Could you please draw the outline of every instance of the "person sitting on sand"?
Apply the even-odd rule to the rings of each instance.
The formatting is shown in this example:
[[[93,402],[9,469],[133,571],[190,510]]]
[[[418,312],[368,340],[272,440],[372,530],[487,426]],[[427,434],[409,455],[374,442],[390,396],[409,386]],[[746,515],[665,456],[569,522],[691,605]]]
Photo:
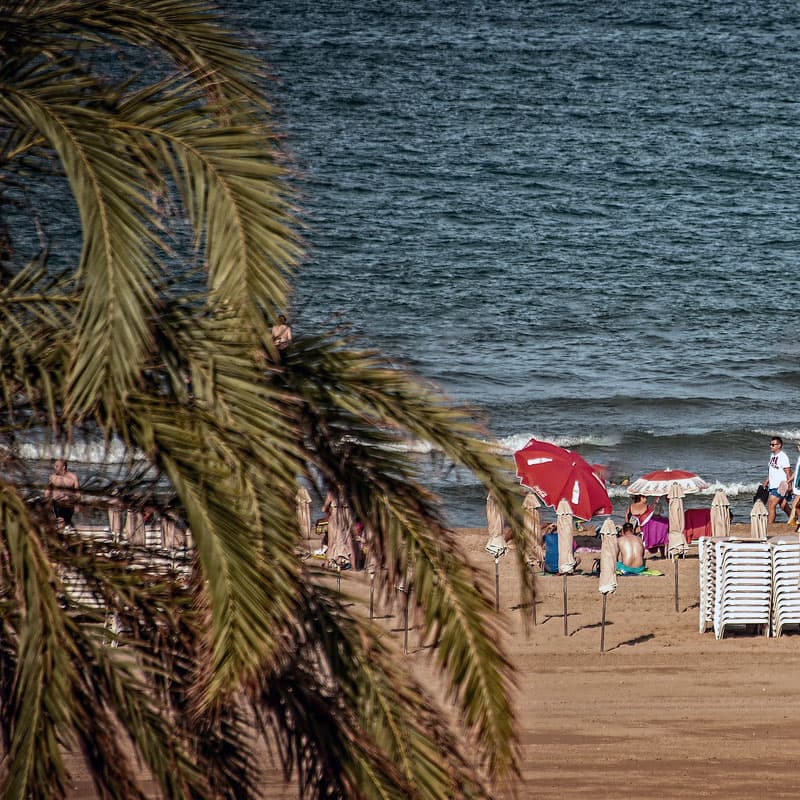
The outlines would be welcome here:
[[[645,569],[644,550],[644,546],[641,538],[635,534],[633,524],[627,521],[623,526],[618,539],[619,553],[617,565],[617,570],[623,573],[642,573]]]
[[[625,513],[625,522],[633,525],[634,530],[640,529],[652,516],[655,507],[648,505],[646,496],[638,494],[634,496]]]

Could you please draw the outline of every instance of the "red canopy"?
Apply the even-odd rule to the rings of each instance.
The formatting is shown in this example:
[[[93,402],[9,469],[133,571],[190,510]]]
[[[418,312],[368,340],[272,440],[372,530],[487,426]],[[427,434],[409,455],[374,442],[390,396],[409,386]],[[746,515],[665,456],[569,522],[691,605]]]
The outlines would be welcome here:
[[[534,490],[546,505],[555,508],[561,499],[565,499],[572,509],[573,515],[587,521],[597,514],[612,514],[612,505],[603,481],[597,474],[594,468],[577,453],[547,442],[531,439],[525,446],[514,454],[517,472],[522,484]]]

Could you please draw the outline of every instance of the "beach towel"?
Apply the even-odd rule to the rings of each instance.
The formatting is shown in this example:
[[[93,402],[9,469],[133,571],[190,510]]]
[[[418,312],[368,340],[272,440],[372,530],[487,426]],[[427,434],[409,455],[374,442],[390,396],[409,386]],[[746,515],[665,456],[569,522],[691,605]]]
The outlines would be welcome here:
[[[660,547],[666,547],[668,541],[669,527],[668,518],[654,514],[642,527],[642,532],[643,542],[646,549],[654,549]]]
[[[616,574],[620,576],[664,576],[663,572],[656,569],[648,568],[646,566],[637,571],[633,568],[629,568],[622,565],[625,571],[618,569]]]
[[[617,561],[616,564],[616,570],[617,574],[623,575],[630,574],[642,574],[646,569],[646,564],[639,567],[632,567],[626,566],[623,562]]]
[[[699,509],[687,509],[684,514],[685,520],[684,534],[688,543],[705,536],[710,538],[712,534],[711,525],[711,509],[697,508]]]
[[[544,535],[544,546],[545,550],[544,571],[548,573],[558,574],[558,533],[549,533]]]

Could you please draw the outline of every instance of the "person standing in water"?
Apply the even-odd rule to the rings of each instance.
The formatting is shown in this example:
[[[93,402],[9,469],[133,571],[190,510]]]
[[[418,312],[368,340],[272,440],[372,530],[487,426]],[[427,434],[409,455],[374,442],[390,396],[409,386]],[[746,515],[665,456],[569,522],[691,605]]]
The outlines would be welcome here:
[[[79,481],[76,474],[68,470],[67,462],[63,459],[55,460],[53,473],[50,475],[44,498],[52,503],[52,511],[59,525],[70,526],[75,512],[79,511]]]

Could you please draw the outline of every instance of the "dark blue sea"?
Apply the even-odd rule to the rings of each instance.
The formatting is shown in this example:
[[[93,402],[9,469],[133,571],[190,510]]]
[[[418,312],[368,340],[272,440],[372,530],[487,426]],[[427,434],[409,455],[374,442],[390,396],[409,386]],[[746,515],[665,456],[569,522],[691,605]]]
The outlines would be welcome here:
[[[270,90],[299,173],[310,253],[298,276],[292,320],[297,333],[344,320],[366,340],[438,384],[453,400],[473,405],[487,435],[510,454],[533,436],[571,447],[592,461],[608,464],[615,483],[656,468],[692,469],[728,492],[738,518],[747,518],[756,483],[765,477],[769,436],[782,434],[791,455],[799,435],[800,342],[796,334],[800,240],[800,6],[794,3],[690,2],[340,2],[229,0],[225,8],[275,71]],[[432,471],[431,477],[457,525],[483,525],[484,492],[465,471]],[[627,503],[623,487],[611,489],[617,507]]]
[[[347,322],[369,344],[437,384],[452,400],[471,406],[487,437],[510,456],[532,436],[576,449],[591,462],[608,464],[617,514],[627,503],[623,481],[654,469],[694,469],[712,485],[689,504],[708,504],[715,488],[727,490],[737,519],[747,520],[756,483],[765,477],[770,435],[783,435],[793,461],[799,436],[800,340],[797,335],[800,231],[800,5],[790,2],[511,2],[380,2],[376,0],[220,0],[232,26],[245,29],[252,47],[271,65],[273,76],[267,87],[295,166],[309,253],[298,274],[290,318],[297,334]],[[484,491],[465,470],[443,468],[440,458],[412,442],[454,525],[484,525]],[[68,456],[79,471],[99,456],[73,450]],[[61,233],[77,240],[77,228]]]

